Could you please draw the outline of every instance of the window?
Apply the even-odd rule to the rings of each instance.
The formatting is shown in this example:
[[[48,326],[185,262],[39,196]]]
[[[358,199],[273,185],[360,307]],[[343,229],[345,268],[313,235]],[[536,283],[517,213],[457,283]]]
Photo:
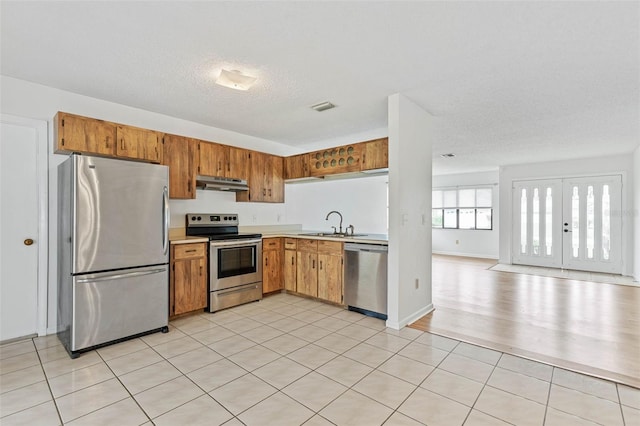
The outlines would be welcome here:
[[[434,189],[432,192],[432,228],[455,229],[484,230],[492,230],[492,187],[478,187],[476,188],[442,189]]]

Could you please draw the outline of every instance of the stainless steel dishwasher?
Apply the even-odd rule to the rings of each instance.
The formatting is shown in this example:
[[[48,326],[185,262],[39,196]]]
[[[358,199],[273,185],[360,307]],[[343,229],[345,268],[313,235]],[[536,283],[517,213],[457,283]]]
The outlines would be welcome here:
[[[345,243],[344,247],[345,253],[345,276],[344,303],[353,311],[380,318],[387,319],[387,269],[388,247],[384,245],[357,243]]]

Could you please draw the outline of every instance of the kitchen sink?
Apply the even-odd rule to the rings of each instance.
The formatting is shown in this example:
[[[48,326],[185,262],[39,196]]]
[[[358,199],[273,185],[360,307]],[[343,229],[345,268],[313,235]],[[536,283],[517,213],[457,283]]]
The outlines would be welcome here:
[[[368,234],[352,234],[354,235],[349,234],[349,235],[342,233],[329,233],[318,232],[314,233],[310,233],[300,234],[298,235],[305,236],[309,236],[326,237],[345,238],[366,236]]]

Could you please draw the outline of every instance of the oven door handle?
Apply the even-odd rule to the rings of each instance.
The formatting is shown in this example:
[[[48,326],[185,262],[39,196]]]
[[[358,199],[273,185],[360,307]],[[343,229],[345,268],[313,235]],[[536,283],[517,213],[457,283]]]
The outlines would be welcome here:
[[[210,246],[215,248],[222,247],[241,247],[260,243],[263,241],[260,239],[251,239],[249,240],[244,240],[222,241],[210,241]]]

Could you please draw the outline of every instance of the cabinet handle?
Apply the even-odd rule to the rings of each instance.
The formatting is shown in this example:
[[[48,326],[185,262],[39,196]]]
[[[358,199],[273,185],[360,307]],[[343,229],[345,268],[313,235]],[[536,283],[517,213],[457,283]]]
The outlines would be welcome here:
[[[295,258],[293,255],[291,258],[291,264],[294,265],[295,259]]]
[[[265,258],[265,266],[268,266],[268,258]]]
[[[228,162],[227,165],[227,171],[230,172],[230,162]]]
[[[197,251],[196,249],[193,249],[189,250],[185,250],[185,253],[193,253]]]
[[[266,196],[266,189],[263,189],[263,196]]]
[[[315,269],[315,260],[312,260],[312,269]]]
[[[121,139],[121,149],[124,150],[125,148],[124,143],[124,139]]]
[[[270,189],[268,189],[268,193],[271,198],[272,192],[272,190]]]
[[[320,261],[319,264],[319,269],[322,270],[322,261]]]

